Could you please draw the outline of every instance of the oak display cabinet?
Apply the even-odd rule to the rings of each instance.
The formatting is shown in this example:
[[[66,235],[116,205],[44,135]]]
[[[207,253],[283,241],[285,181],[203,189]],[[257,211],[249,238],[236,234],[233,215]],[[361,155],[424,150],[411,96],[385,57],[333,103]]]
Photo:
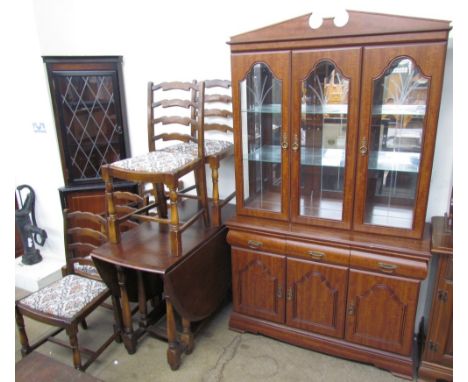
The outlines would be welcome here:
[[[233,292],[234,310],[230,320],[231,329],[256,332],[319,351],[373,364],[410,379],[413,373],[413,335],[421,281],[426,278],[430,249],[429,227],[425,220],[448,36],[450,22],[350,11],[346,26],[337,27],[327,18],[319,29],[309,27],[309,15],[232,37],[230,41],[235,140],[237,216],[228,222],[228,240],[232,247]]]
[[[59,189],[62,208],[100,213],[104,211],[104,186],[100,172],[101,165],[123,159],[130,155],[129,148],[121,56],[84,56],[80,57],[58,56],[48,56],[43,58],[47,71],[65,186]],[[133,186],[129,183],[118,186],[127,190]]]

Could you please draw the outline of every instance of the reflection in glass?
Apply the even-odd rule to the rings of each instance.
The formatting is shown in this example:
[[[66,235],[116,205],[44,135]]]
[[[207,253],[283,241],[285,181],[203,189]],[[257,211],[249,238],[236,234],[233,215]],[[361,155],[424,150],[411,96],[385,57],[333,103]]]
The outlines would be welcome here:
[[[413,223],[413,213],[418,180],[420,160],[429,84],[429,80],[423,76],[413,61],[407,58],[401,58],[394,61],[382,76],[374,80],[373,93],[372,118],[369,138],[367,191],[366,195],[365,218],[364,222],[370,224],[402,228],[411,228]]]
[[[322,60],[302,83],[301,102],[301,124],[300,137],[294,136],[292,149],[296,150],[300,144],[300,215],[337,220],[342,220],[343,202],[343,193],[347,122],[349,82],[331,62]]]
[[[277,212],[281,212],[281,183],[282,179],[281,168],[281,150],[280,145],[282,134],[282,115],[281,98],[282,88],[281,81],[275,78],[266,64],[258,63],[253,66],[244,79],[240,83],[241,113],[244,189],[244,205],[249,208],[262,209]]]

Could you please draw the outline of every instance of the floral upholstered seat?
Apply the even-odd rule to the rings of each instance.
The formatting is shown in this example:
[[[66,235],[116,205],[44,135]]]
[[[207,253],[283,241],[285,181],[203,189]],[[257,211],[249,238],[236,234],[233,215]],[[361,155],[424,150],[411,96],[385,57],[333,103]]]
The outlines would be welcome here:
[[[92,265],[86,264],[82,264],[76,261],[73,265],[75,273],[83,273],[90,276],[95,277],[100,277],[96,267]],[[91,261],[92,260],[91,256],[87,256],[84,258]]]
[[[233,143],[228,141],[223,140],[205,139],[205,156],[212,156],[219,155],[229,150],[233,147]],[[196,143],[192,142],[185,142],[169,146],[165,148],[161,149],[161,151],[173,153],[189,153],[193,155],[197,155],[198,147]]]
[[[112,163],[112,166],[123,169],[137,172],[160,173],[165,173],[174,174],[179,170],[197,159],[197,153],[194,154],[191,150],[167,151],[160,150],[158,151],[153,151],[145,154],[122,160]]]
[[[106,285],[102,282],[75,275],[68,275],[56,282],[29,295],[18,302],[19,305],[48,315],[52,315],[61,318],[70,319],[83,310],[93,300],[108,292]]]

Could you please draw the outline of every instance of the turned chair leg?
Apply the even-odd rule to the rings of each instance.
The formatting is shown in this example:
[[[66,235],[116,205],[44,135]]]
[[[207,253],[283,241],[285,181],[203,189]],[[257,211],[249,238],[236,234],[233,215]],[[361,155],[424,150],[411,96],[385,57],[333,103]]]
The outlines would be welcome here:
[[[75,369],[82,370],[81,360],[81,356],[79,350],[77,335],[78,331],[77,325],[72,325],[66,328],[66,332],[69,338],[70,345],[73,353],[73,364]]]
[[[181,256],[182,252],[181,233],[179,229],[179,223],[178,200],[177,189],[175,186],[171,186],[169,191],[170,203],[170,237],[171,251],[172,255],[177,256]]]
[[[216,164],[212,163],[210,166],[212,174],[213,197],[212,201],[213,203],[213,210],[212,217],[214,226],[221,226],[221,210],[219,204],[219,174],[218,170],[220,165],[217,162]]]
[[[28,338],[25,330],[24,319],[18,308],[15,308],[15,314],[16,322],[18,329],[19,333],[19,337],[21,345],[21,353],[22,357],[23,357],[31,352],[31,348],[30,347]]]

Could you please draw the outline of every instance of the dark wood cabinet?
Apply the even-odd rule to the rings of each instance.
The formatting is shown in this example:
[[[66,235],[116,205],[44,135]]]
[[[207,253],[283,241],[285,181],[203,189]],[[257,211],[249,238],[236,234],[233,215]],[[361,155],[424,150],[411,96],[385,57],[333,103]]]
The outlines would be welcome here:
[[[426,278],[430,249],[429,225],[424,222],[431,173],[449,22],[349,11],[349,24],[338,29],[329,18],[317,29],[311,29],[308,23],[309,15],[232,37],[230,42],[232,69],[237,215],[227,223],[229,228],[228,241],[232,245],[234,310],[230,322],[230,328],[259,333],[327,353],[374,364],[406,378],[412,378],[413,365],[415,319],[421,281]]]
[[[308,261],[301,259],[287,258],[287,290],[286,294],[287,304],[287,314],[286,325],[293,327],[340,338],[344,335],[345,307],[348,273],[348,269],[345,267]]]
[[[93,212],[103,212],[103,184],[100,171],[101,166],[129,156],[129,147],[121,56],[100,57],[63,57],[49,56],[43,58],[46,65],[52,102],[65,186],[59,191],[63,208],[73,208],[78,202],[80,209]]]
[[[453,380],[453,238],[452,229],[447,226],[447,221],[442,217],[434,217],[432,220],[433,226],[432,233],[432,252],[438,259],[438,263],[436,281],[432,301],[431,313],[429,319],[429,327],[426,339],[419,372],[420,380],[431,381],[440,379],[449,381]]]
[[[236,310],[245,314],[277,322],[284,322],[285,312],[284,313],[285,302],[284,298],[285,278],[285,257],[276,255],[260,253],[236,249],[232,251],[233,282],[233,290],[237,291],[233,294],[233,302]]]
[[[412,345],[412,337],[419,290],[419,281],[399,277],[385,276],[363,271],[351,270],[348,294],[346,339],[350,341],[375,348],[407,355],[411,355]]]

